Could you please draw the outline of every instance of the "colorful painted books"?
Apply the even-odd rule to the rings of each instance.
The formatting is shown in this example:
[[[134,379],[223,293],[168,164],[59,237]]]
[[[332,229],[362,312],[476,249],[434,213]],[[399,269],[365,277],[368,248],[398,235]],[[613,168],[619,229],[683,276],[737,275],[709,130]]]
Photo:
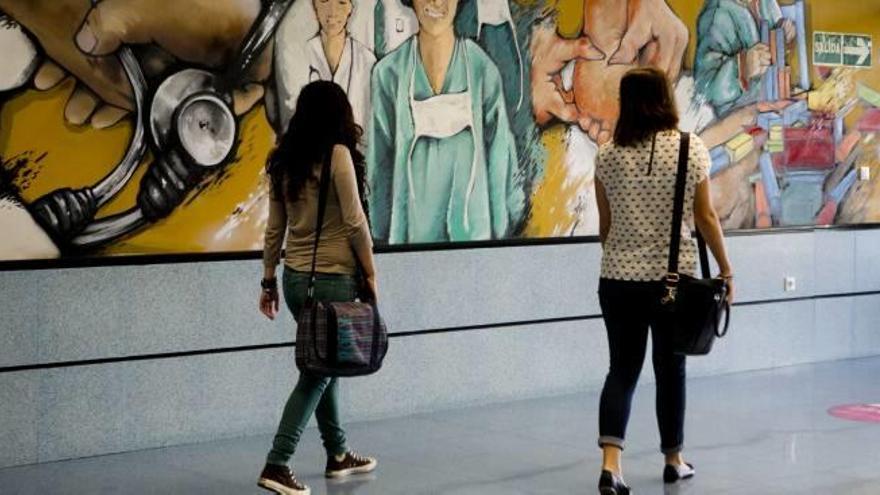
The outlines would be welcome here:
[[[784,150],[774,158],[774,162],[778,167],[786,169],[804,169],[823,170],[833,168],[836,162],[835,157],[836,150],[830,126],[799,128],[784,128]]]
[[[741,160],[752,151],[754,150],[754,139],[752,135],[748,133],[742,133],[725,143],[725,147],[730,157],[730,162],[735,163]]]

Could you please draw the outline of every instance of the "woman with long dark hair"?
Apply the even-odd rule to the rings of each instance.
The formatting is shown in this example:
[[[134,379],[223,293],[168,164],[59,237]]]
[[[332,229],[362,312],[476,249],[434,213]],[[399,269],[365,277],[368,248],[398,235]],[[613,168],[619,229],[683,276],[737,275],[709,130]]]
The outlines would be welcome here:
[[[603,250],[599,297],[609,341],[610,365],[600,402],[599,421],[599,444],[603,451],[603,470],[598,484],[601,495],[628,495],[630,490],[623,480],[620,462],[633,394],[645,356],[649,327],[651,331],[656,388],[656,411],[661,440],[661,450],[665,456],[664,481],[670,483],[694,476],[694,467],[683,460],[685,397],[685,357],[673,351],[672,329],[668,313],[660,308],[670,249],[674,192],[680,142],[676,107],[668,79],[664,73],[654,68],[638,68],[627,72],[620,84],[620,114],[612,142],[602,146],[597,157],[595,182]],[[708,173],[710,160],[707,148],[699,137],[691,136],[688,157],[683,223],[679,260],[680,273],[694,274],[698,252],[689,226],[695,225],[706,241],[720,267],[720,276],[727,282],[731,301],[733,296],[732,268],[726,254],[719,218],[712,204]]]
[[[323,164],[330,161],[330,183],[317,258],[317,275],[314,298],[324,301],[353,301],[357,295],[356,277],[359,267],[374,297],[378,295],[370,233],[364,205],[364,156],[357,150],[363,130],[355,124],[351,106],[342,88],[333,82],[319,81],[306,85],[299,95],[295,112],[287,130],[269,160],[267,171],[271,180],[269,216],[265,234],[263,288],[259,303],[260,311],[272,320],[279,310],[279,297],[275,273],[284,246],[283,292],[288,307],[296,319],[306,299],[318,211],[319,187]],[[310,489],[298,481],[288,465],[310,417],[315,414],[328,459],[325,475],[331,478],[372,471],[376,466],[376,459],[359,455],[347,449],[345,434],[339,418],[337,379],[301,373],[297,384],[286,404],[267,462],[258,482],[261,487],[286,495],[308,495]]]

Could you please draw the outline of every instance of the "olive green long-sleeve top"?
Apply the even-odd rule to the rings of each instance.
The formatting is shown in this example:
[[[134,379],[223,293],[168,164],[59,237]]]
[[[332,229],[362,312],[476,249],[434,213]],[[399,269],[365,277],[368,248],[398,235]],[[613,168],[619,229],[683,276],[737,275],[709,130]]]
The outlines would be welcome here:
[[[331,161],[331,185],[329,189],[319,248],[317,254],[317,273],[356,274],[357,260],[356,250],[361,248],[372,249],[372,243],[367,220],[359,197],[354,166],[350,152],[345,146],[337,145],[333,149]],[[265,237],[263,261],[265,266],[274,268],[280,261],[286,233],[285,265],[297,271],[310,272],[317,219],[321,165],[316,163],[312,176],[303,187],[296,202],[277,197],[274,190],[270,193],[270,205]]]

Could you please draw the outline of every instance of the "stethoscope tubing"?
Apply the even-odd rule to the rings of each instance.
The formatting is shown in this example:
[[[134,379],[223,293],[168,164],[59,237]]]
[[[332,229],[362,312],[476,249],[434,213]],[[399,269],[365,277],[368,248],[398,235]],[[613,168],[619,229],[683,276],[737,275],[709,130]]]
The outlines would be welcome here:
[[[103,206],[119,193],[130,180],[145,154],[147,146],[144,119],[144,107],[145,93],[147,84],[142,70],[131,49],[127,47],[122,47],[119,52],[118,57],[131,84],[132,94],[135,105],[135,128],[125,155],[112,172],[91,188],[92,192],[96,199],[99,208]]]

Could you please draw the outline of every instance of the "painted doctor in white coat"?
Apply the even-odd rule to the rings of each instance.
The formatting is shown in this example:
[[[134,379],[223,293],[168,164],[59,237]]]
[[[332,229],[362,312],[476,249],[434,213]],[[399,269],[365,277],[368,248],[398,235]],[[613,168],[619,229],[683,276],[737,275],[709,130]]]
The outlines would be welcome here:
[[[318,33],[303,41],[302,33],[314,33],[314,27],[310,27],[301,12],[297,12],[296,6],[289,11],[276,36],[276,80],[278,95],[279,117],[284,128],[295,110],[295,103],[301,87],[316,80],[326,80],[335,82],[343,88],[348,96],[353,109],[355,122],[364,128],[370,116],[370,74],[377,59],[371,49],[351,35],[349,24],[355,9],[352,0],[312,0],[311,6],[318,25]]]

